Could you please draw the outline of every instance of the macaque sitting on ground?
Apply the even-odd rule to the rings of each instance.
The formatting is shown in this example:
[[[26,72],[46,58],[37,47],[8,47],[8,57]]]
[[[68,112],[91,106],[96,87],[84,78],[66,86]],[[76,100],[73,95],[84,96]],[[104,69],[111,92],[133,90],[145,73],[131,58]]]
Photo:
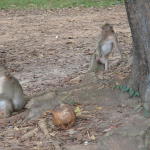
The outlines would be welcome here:
[[[102,26],[101,38],[98,42],[98,44],[97,48],[92,57],[90,68],[89,70],[93,71],[94,69],[92,68],[97,68],[98,64],[104,64],[105,71],[106,70],[110,69],[109,68],[109,63],[108,58],[111,53],[113,57],[115,53],[118,53],[121,59],[121,52],[119,48],[118,47],[118,43],[116,35],[112,26],[113,25],[107,24],[106,24]]]
[[[9,74],[5,68],[6,67],[0,66],[0,112],[4,117],[8,117],[10,116],[12,112],[20,110],[24,107],[26,103],[21,85],[20,85],[18,80]]]

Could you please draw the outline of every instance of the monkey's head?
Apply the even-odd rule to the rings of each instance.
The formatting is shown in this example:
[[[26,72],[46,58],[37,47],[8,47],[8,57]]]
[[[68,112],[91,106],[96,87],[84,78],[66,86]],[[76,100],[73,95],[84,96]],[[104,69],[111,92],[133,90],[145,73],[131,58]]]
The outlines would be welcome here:
[[[102,28],[102,33],[106,34],[109,33],[114,33],[114,31],[113,26],[107,23],[103,25]]]

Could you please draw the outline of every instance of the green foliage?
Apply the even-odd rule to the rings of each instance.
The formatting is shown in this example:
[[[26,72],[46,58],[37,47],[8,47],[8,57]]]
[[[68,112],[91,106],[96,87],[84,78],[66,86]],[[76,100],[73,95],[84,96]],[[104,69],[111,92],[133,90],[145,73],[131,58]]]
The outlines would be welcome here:
[[[129,86],[123,85],[116,85],[114,88],[120,89],[122,92],[127,92],[128,93],[130,97],[137,97],[135,96],[139,97],[140,96],[139,92],[134,90],[134,89],[127,87]]]
[[[40,8],[44,9],[44,8],[48,9],[51,8],[57,8],[72,7],[76,7],[80,6],[87,7],[94,7],[109,6],[118,4],[123,3],[123,0],[0,0],[0,9],[17,8]]]

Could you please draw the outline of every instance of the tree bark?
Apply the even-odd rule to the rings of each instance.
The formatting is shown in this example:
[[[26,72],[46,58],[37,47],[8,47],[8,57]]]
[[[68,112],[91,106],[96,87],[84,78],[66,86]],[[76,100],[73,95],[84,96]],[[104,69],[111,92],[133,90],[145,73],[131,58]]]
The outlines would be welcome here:
[[[144,107],[146,111],[150,112],[150,73],[149,75],[150,69],[150,1],[148,0],[125,0],[125,4],[128,18],[133,40],[134,47],[133,54],[133,64],[130,86],[136,90],[138,90],[144,103]]]

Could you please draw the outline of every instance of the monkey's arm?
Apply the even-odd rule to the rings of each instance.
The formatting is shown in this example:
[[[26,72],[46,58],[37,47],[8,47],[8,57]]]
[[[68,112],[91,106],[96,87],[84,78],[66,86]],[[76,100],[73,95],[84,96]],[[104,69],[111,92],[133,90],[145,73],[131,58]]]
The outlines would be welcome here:
[[[118,40],[115,34],[113,40],[114,47],[113,50],[114,48],[113,53],[114,56],[114,53],[118,53],[120,57],[121,58],[122,58],[122,54],[118,44]]]
[[[96,50],[95,51],[95,55],[96,53],[95,57],[100,58],[101,56],[101,44],[100,40],[97,44]]]

